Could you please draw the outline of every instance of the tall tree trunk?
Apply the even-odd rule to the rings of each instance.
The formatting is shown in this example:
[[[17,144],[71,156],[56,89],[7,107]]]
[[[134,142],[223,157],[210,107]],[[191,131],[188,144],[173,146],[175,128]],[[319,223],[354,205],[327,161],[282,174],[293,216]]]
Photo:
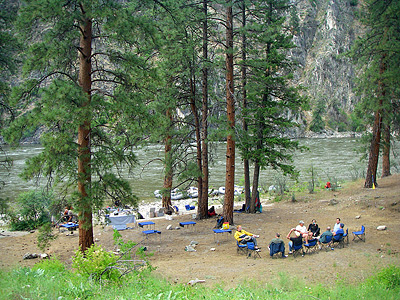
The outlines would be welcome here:
[[[226,43],[227,47],[226,52],[226,88],[227,110],[228,128],[229,132],[227,138],[226,165],[225,195],[223,211],[223,215],[226,221],[233,225],[234,186],[235,164],[235,142],[234,137],[235,115],[234,89],[233,78],[233,25],[232,2],[231,0],[227,0],[226,33]]]
[[[246,36],[244,32],[242,35],[242,60],[243,64],[241,68],[242,92],[242,97],[243,109],[247,109],[247,93],[246,89],[247,79],[247,70],[246,66],[247,54],[247,45]],[[251,202],[250,179],[250,168],[248,159],[243,159],[244,169],[244,181],[245,207],[247,212]],[[245,0],[242,0],[242,27],[246,27],[246,11]],[[248,128],[245,116],[243,116],[242,122],[243,126],[243,130],[246,135]]]
[[[79,85],[87,95],[87,101],[81,105],[84,112],[84,118],[78,129],[78,187],[79,197],[78,202],[79,228],[79,246],[84,253],[94,243],[93,236],[92,213],[92,202],[88,193],[91,183],[91,147],[90,140],[91,118],[91,110],[90,106],[91,98],[91,55],[92,33],[92,23],[90,19],[83,19],[81,26],[80,48],[79,57]],[[85,13],[82,8],[83,14]]]
[[[253,181],[252,187],[251,200],[249,208],[249,212],[251,213],[255,213],[256,212],[255,205],[256,201],[256,197],[258,196],[257,190],[258,192],[259,180],[260,170],[260,166],[258,162],[255,162],[254,166]]]
[[[258,193],[257,194],[259,184],[260,168],[260,163],[259,165],[260,158],[257,157],[254,165],[253,182],[251,197],[251,200],[249,208],[249,212],[251,213],[255,213],[256,211],[256,205],[255,207],[256,200]],[[260,123],[257,134],[258,138],[257,139],[257,143],[256,147],[258,151],[263,148],[263,139],[264,135],[263,130],[264,132],[265,124],[264,119],[261,114],[257,119],[261,121],[258,123]],[[266,93],[263,97],[263,100],[266,101],[268,96]]]
[[[203,56],[202,81],[203,81],[202,88],[202,126],[201,130],[202,154],[202,189],[201,198],[199,194],[199,203],[201,202],[202,208],[199,204],[199,215],[200,219],[208,216],[208,194],[209,180],[208,157],[208,91],[208,13],[208,0],[204,0],[203,3],[204,20],[203,25],[203,48],[202,46]]]
[[[377,187],[376,176],[377,168],[379,155],[379,151],[381,134],[381,123],[382,117],[381,119],[380,109],[375,114],[375,120],[374,122],[371,142],[369,156],[367,172],[364,187],[367,188],[372,188],[374,184]]]
[[[172,140],[172,136],[168,133],[165,139],[165,160],[164,164],[165,170],[163,187],[162,196],[162,207],[168,209],[172,206],[171,197],[171,192],[173,180],[172,154],[172,145],[171,147]],[[166,115],[169,120],[170,120],[172,125],[172,115],[170,109],[167,109]]]
[[[196,95],[195,88],[195,80],[193,79],[194,75],[192,75],[190,81],[191,96],[190,103],[191,108],[194,120],[195,127],[196,145],[196,156],[197,166],[200,172],[202,169],[202,150],[201,137],[200,130],[201,132],[201,127],[197,110],[196,104],[195,93]],[[202,219],[206,216],[204,213],[204,206],[201,200],[202,188],[203,183],[202,176],[197,177],[198,189],[198,217]],[[203,211],[203,216],[200,215]],[[206,210],[207,212],[207,207]]]
[[[382,115],[382,111],[383,101],[385,97],[385,86],[380,80],[379,85],[379,101],[378,106],[375,113],[375,118],[373,127],[372,132],[372,136],[369,155],[368,166],[367,170],[366,179],[364,185],[365,188],[371,188],[374,186],[378,186],[376,179],[380,145],[381,133]],[[383,55],[380,62],[380,68],[379,72],[381,76],[386,70],[385,55]]]
[[[383,138],[384,140],[383,144],[382,163],[382,174],[381,178],[386,177],[391,175],[390,168],[390,138],[391,140],[390,126],[384,123],[383,126]]]

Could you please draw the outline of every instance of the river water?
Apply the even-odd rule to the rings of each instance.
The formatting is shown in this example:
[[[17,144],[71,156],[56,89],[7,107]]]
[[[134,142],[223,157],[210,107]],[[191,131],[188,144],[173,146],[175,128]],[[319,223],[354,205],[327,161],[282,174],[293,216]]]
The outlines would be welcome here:
[[[317,178],[322,182],[335,179],[341,182],[353,179],[357,174],[361,175],[366,169],[366,162],[360,162],[360,154],[354,151],[358,147],[357,138],[310,138],[299,140],[300,144],[309,148],[309,151],[297,152],[294,156],[294,164],[300,173],[299,182],[307,182],[310,178],[310,170],[313,166]],[[129,178],[135,194],[142,200],[154,199],[153,191],[162,187],[163,168],[160,160],[156,160],[163,157],[163,147],[159,145],[153,145],[137,150],[140,165],[136,169],[133,176]],[[15,150],[5,149],[8,156],[14,161],[11,170],[0,169],[0,178],[5,184],[1,191],[3,198],[8,197],[13,201],[20,192],[35,188],[35,182],[25,182],[18,177],[24,165],[26,159],[39,153],[43,149],[37,145],[25,145]],[[226,146],[224,142],[215,145],[210,168],[210,187],[217,188],[225,185],[225,156]],[[279,175],[275,170],[268,169],[262,171],[260,178],[260,186],[267,187],[274,184]],[[239,155],[237,153],[235,180],[236,184],[243,185],[243,166]],[[0,159],[4,158],[4,153],[0,154]]]

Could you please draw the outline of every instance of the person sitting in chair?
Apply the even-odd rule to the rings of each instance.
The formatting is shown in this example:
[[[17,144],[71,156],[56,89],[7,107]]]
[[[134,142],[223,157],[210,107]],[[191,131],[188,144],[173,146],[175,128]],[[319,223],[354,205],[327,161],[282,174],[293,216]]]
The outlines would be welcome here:
[[[345,224],[341,223],[339,225],[339,229],[335,231],[337,232],[333,232],[333,236],[340,234],[344,235],[342,234],[344,234],[344,229],[343,231],[344,225]]]
[[[308,232],[311,232],[312,233],[312,237],[316,237],[320,235],[320,229],[315,219],[313,219],[311,224],[309,224],[308,228]]]
[[[340,229],[340,225],[341,221],[340,218],[336,218],[336,223],[334,225],[333,232],[335,232]]]
[[[260,237],[244,230],[243,230],[241,225],[237,225],[237,230],[234,235],[235,239],[241,244],[246,244],[249,242],[253,242],[255,246],[256,249],[260,249],[259,248],[257,245],[257,243],[256,238]]]
[[[319,249],[323,248],[322,247],[321,244],[327,242],[326,239],[327,236],[333,236],[333,233],[331,231],[331,227],[329,226],[325,229],[327,230],[323,233],[321,235],[318,239]]]
[[[290,240],[288,244],[289,246],[289,254],[292,254],[292,250],[294,247],[295,246],[302,246],[303,241],[302,239],[302,235],[294,228],[292,228],[288,234],[286,238]],[[294,232],[295,232],[296,237],[291,237],[291,233]]]
[[[294,230],[300,233],[300,234],[305,240],[305,244],[308,244],[308,239],[312,237],[312,232],[309,232],[305,226],[304,225],[304,221],[301,220]]]
[[[283,240],[281,239],[280,238],[280,234],[278,233],[276,233],[275,238],[272,239],[268,247],[269,251],[270,249],[270,254],[271,256],[276,253],[281,252],[282,254],[282,258],[288,257],[285,254],[285,245]],[[275,250],[274,248],[275,246]]]

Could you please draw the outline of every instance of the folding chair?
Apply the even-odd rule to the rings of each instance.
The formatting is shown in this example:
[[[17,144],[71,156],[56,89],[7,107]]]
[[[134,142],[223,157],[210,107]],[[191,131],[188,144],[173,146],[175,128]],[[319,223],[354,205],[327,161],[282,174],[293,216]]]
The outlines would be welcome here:
[[[294,245],[293,243],[293,247],[292,249],[293,253],[293,257],[295,257],[300,253],[300,249],[303,257],[304,255],[303,243],[302,245]]]
[[[247,254],[247,258],[251,257],[252,255],[255,260],[257,257],[261,258],[260,254],[259,253],[260,250],[255,248],[255,244],[252,242],[247,242],[247,247],[248,251]]]
[[[335,244],[338,244],[338,248],[343,248],[344,246],[344,241],[343,234],[339,233],[341,234],[337,234],[333,236],[331,241],[330,244],[331,248],[334,248]]]
[[[281,243],[270,243],[269,248],[270,252],[270,256],[272,259],[275,255],[276,258],[276,254],[282,253],[280,254],[282,255],[280,256],[285,257],[284,253],[285,251],[285,245],[282,241]]]
[[[349,244],[348,229],[347,227],[346,230],[346,231],[343,236],[343,240],[347,240],[346,241],[347,246]]]
[[[313,240],[309,240],[307,245],[304,241],[304,246],[306,251],[304,252],[306,253],[310,253],[315,252],[315,251],[317,248],[317,239],[311,239]]]
[[[363,224],[360,231],[358,231],[352,232],[353,236],[353,241],[354,241],[356,237],[360,240],[364,242],[365,242],[365,228]]]
[[[240,254],[245,254],[247,257],[248,251],[248,249],[246,244],[240,244],[238,241],[237,243],[237,253]]]
[[[325,236],[325,242],[321,242],[322,246],[321,249],[324,248],[326,249],[324,250],[326,250],[330,249],[330,245],[332,238],[332,237],[330,234],[329,236]]]

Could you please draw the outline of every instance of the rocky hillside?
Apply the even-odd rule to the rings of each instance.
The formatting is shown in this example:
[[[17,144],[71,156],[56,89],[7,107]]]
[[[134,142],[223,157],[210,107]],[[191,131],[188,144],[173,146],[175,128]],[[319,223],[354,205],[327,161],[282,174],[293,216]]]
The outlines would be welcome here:
[[[320,101],[325,107],[325,117],[329,125],[334,125],[344,120],[343,112],[351,112],[358,99],[354,93],[354,86],[355,70],[349,59],[342,55],[350,48],[356,38],[361,32],[361,28],[354,17],[359,5],[357,0],[298,0],[295,8],[291,14],[291,22],[296,24],[294,41],[297,46],[291,53],[301,65],[301,69],[296,75],[296,80],[307,88],[307,93],[311,99],[311,108],[315,107]],[[311,113],[308,113],[307,121],[310,121]],[[334,130],[339,129],[334,126],[330,126]]]

